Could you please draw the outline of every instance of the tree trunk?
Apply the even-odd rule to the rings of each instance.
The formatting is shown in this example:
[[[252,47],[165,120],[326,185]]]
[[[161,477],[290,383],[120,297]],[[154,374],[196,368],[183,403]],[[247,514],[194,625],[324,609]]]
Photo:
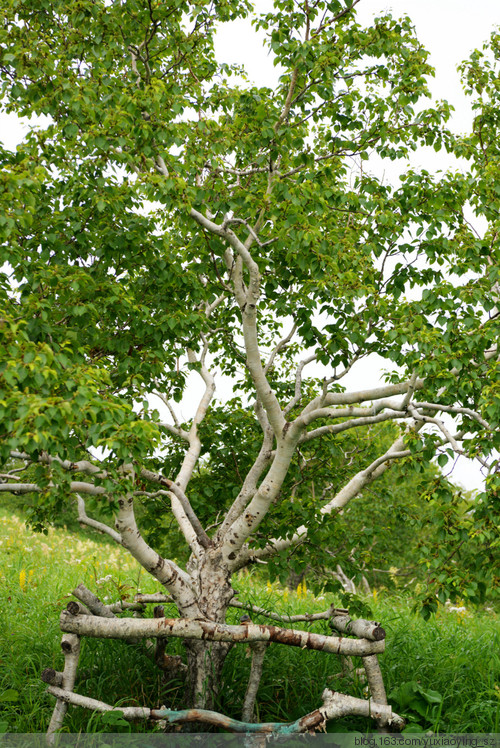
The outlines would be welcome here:
[[[232,644],[227,642],[214,642],[195,640],[185,640],[184,644],[186,651],[188,668],[186,685],[185,704],[186,708],[196,708],[213,709],[221,681],[223,664]],[[218,550],[211,548],[199,559],[191,559],[190,571],[195,584],[198,605],[206,620],[218,623],[224,623],[228,606],[235,593],[231,585],[231,574],[222,561],[221,555]],[[205,731],[197,722],[185,726],[190,731]],[[179,606],[180,614],[184,614],[181,606]]]
[[[185,708],[193,708],[214,709],[216,705],[216,700],[219,690],[224,662],[231,645],[230,643],[220,642],[206,642],[195,640],[184,641],[187,657],[187,677],[185,697]]]

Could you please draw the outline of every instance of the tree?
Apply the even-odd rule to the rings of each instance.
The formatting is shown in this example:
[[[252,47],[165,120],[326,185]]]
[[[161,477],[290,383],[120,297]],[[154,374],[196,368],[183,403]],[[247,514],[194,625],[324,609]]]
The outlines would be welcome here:
[[[217,24],[250,14],[246,1],[165,3],[148,0],[3,1],[2,62],[4,109],[22,116],[46,115],[46,125],[32,129],[15,153],[3,151],[2,281],[1,458],[29,468],[28,482],[19,466],[3,474],[0,491],[37,496],[36,522],[49,522],[69,499],[76,502],[81,522],[101,530],[129,550],[172,596],[182,617],[222,623],[233,594],[231,575],[248,564],[286,557],[306,541],[335,550],[335,531],[348,516],[343,509],[398,461],[416,465],[462,452],[479,460],[488,474],[489,493],[474,505],[475,529],[493,549],[493,513],[499,502],[494,448],[498,447],[498,262],[498,34],[492,37],[490,52],[476,52],[462,70],[477,111],[473,134],[459,138],[447,130],[448,104],[425,105],[432,68],[409,20],[383,15],[366,29],[356,23],[355,2],[333,0],[299,4],[283,0],[256,21],[282,74],[274,88],[252,86],[241,71],[215,61],[214,34]],[[229,644],[189,640],[187,648],[192,704],[203,705],[218,678]],[[135,521],[137,504],[146,503],[150,526],[173,516],[191,555],[183,568],[149,544]],[[392,444],[377,454],[352,452],[348,469],[333,471],[330,463],[368,429],[385,422],[395,423]],[[411,168],[411,154],[425,145],[467,158],[467,170],[435,175]],[[192,418],[183,424],[176,408],[196,376],[204,386]],[[365,361],[366,386],[355,392],[343,387],[349,371]],[[216,381],[221,376],[232,379],[232,401],[216,404]],[[393,187],[377,174],[387,160],[397,162],[402,173]],[[368,357],[376,352],[390,368],[385,385],[379,384]],[[478,235],[469,222],[469,205],[488,226]],[[95,509],[114,517],[114,525],[90,518]],[[238,480],[225,480],[229,463]],[[317,490],[303,476],[317,476]]]

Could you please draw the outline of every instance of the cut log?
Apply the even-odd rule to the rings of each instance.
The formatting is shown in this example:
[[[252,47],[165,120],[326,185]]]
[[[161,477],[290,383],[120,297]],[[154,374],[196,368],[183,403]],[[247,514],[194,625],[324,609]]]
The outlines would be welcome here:
[[[72,600],[67,603],[66,610],[72,615],[77,615],[81,614],[86,615],[90,615],[91,613],[90,609],[86,607],[83,603],[75,600]]]
[[[61,679],[61,685],[65,692],[71,692],[74,687],[80,650],[80,636],[70,633],[65,633],[62,638],[61,645],[62,650],[65,656],[65,664]],[[51,745],[54,741],[56,732],[61,728],[67,709],[67,700],[57,699],[47,733],[47,742]],[[49,686],[50,689],[56,686]],[[65,614],[70,617],[70,614]]]
[[[383,715],[387,718],[389,724],[398,729],[403,729],[405,722],[403,718],[392,712],[391,708],[385,705],[376,704],[373,700],[367,701],[331,691],[327,689],[323,692],[323,706],[291,723],[251,723],[236,720],[211,710],[199,709],[174,710],[166,709],[150,709],[146,707],[124,707],[116,708],[103,702],[49,685],[47,691],[56,697],[59,701],[69,703],[100,712],[119,712],[125,719],[130,721],[143,719],[162,720],[169,724],[180,724],[188,722],[202,722],[237,733],[253,733],[281,735],[288,735],[323,730],[327,721],[350,715],[357,715],[377,719]]]
[[[47,668],[42,671],[41,676],[41,680],[46,683],[55,686],[61,687],[63,682],[63,673],[59,672],[52,668]]]
[[[330,619],[329,626],[342,633],[355,635],[359,638],[366,639],[373,641],[381,641],[385,639],[386,633],[379,623],[362,619],[352,619],[347,615],[338,616],[336,615]]]
[[[109,607],[103,604],[96,595],[89,590],[81,583],[72,593],[78,600],[88,607],[91,612],[96,616],[107,618],[115,618],[114,613],[110,611]]]
[[[279,643],[337,654],[364,656],[383,652],[385,648],[385,641],[371,641],[364,639],[355,640],[317,634],[305,631],[252,624],[244,624],[239,626],[220,624],[209,621],[190,619],[136,619],[132,618],[122,619],[106,619],[95,616],[78,615],[73,617],[65,611],[61,614],[60,625],[62,630],[82,636],[123,639],[138,638],[165,638],[169,637],[239,643],[248,643],[252,641],[263,641]]]
[[[371,655],[363,659],[363,663],[372,699],[378,703],[383,704],[388,704],[387,699],[386,692],[380,667],[378,660],[377,655]],[[387,725],[387,720],[383,716],[377,720],[379,730],[384,732]]]

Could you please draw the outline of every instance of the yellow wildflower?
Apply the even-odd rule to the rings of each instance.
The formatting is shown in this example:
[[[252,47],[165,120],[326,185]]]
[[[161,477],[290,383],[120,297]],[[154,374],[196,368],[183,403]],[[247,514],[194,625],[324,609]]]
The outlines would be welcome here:
[[[20,587],[23,592],[25,591],[26,581],[26,573],[25,569],[22,569],[19,574],[19,583]]]
[[[306,597],[307,593],[307,589],[305,579],[298,585],[297,590],[297,595],[299,598]]]

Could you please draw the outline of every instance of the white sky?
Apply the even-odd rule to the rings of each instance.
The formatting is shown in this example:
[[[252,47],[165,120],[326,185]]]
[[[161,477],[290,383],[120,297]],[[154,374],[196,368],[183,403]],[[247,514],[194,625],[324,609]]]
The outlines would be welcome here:
[[[408,14],[414,23],[420,40],[431,53],[431,63],[436,69],[436,76],[430,85],[435,98],[446,98],[455,108],[452,127],[459,132],[466,131],[470,127],[472,116],[469,102],[462,93],[457,66],[474,49],[482,46],[494,28],[500,24],[500,0],[476,0],[473,4],[468,0],[361,0],[357,7],[359,22],[367,24],[376,16],[387,10],[392,10],[394,15]],[[252,80],[257,84],[272,84],[278,75],[262,46],[262,40],[246,22],[236,21],[223,27],[218,34],[217,49],[219,59],[225,62],[243,64]],[[26,131],[26,127],[14,116],[0,115],[0,138],[7,147],[14,148]],[[482,479],[478,467],[461,457],[453,472],[453,479],[469,488],[482,488]],[[445,168],[449,165],[433,150],[431,154],[422,152],[418,157],[421,166],[434,169]],[[366,380],[361,367],[347,383],[350,389],[366,388]],[[270,4],[264,0],[257,0],[257,10],[267,10]],[[186,417],[191,409],[190,405],[196,398],[195,391],[184,407]],[[370,387],[373,381],[373,366],[370,364]]]

